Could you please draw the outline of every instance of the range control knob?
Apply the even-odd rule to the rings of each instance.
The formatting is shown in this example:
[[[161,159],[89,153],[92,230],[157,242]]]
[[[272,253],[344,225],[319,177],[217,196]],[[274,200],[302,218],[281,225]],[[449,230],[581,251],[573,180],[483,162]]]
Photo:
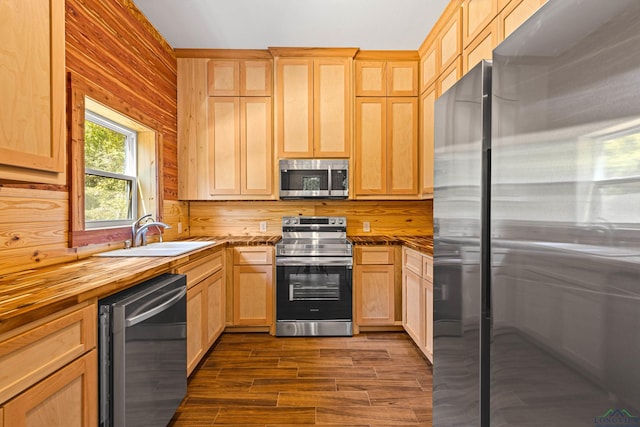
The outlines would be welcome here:
[[[336,220],[332,218],[330,219],[329,220],[329,224],[331,225],[335,225],[336,221]]]

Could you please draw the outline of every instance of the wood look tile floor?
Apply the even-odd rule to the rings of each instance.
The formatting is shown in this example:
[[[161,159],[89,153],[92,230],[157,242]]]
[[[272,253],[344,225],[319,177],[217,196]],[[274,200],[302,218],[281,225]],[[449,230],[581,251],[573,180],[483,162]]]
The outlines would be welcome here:
[[[406,334],[399,332],[366,333],[353,337],[310,337],[278,338],[265,334],[224,334],[189,379],[187,395],[168,427],[246,426],[284,427],[305,425],[350,427],[413,426],[432,426],[432,368]]]

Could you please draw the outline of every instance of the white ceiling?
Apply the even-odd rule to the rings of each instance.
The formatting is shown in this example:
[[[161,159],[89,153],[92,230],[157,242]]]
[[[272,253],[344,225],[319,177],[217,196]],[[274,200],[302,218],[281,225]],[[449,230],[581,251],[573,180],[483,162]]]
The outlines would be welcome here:
[[[270,46],[279,47],[358,47],[364,50],[417,50],[428,33],[450,0],[133,0],[137,6],[173,48],[265,49]]]

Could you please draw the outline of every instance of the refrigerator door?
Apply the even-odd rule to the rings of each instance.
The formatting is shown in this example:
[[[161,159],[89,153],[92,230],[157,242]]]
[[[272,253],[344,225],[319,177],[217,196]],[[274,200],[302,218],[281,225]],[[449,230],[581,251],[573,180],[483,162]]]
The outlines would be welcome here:
[[[434,241],[434,348],[433,423],[434,427],[457,426],[477,426],[480,421],[480,337],[482,285],[481,264],[482,250],[481,243],[483,220],[483,164],[483,154],[487,154],[489,139],[490,110],[489,106],[491,70],[490,62],[484,60],[438,99],[435,106]]]
[[[491,426],[569,426],[640,425],[640,258],[640,48],[640,2],[636,0],[551,0],[494,50],[493,62],[491,203],[493,332],[491,352]]]

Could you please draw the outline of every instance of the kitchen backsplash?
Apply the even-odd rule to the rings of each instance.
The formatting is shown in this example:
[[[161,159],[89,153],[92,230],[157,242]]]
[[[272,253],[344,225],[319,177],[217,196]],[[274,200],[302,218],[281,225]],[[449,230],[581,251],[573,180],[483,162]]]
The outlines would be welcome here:
[[[191,236],[260,235],[280,235],[282,230],[281,221],[283,216],[295,215],[318,216],[346,216],[348,225],[347,235],[432,235],[432,200],[412,201],[326,201],[297,200],[289,201],[189,202],[189,230]],[[366,220],[370,225],[370,232],[363,232],[363,224]],[[260,222],[266,222],[267,231],[260,231]]]

